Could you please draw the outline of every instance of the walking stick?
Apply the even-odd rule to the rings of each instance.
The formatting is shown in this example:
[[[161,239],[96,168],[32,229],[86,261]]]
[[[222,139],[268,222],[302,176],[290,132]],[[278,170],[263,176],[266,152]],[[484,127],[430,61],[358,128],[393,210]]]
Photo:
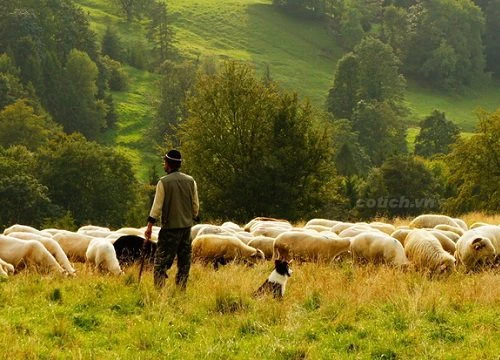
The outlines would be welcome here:
[[[146,241],[149,241],[149,239],[145,239],[147,240],[143,243],[142,251],[140,268],[138,278],[138,283],[140,283],[141,278],[144,266],[146,255]]]

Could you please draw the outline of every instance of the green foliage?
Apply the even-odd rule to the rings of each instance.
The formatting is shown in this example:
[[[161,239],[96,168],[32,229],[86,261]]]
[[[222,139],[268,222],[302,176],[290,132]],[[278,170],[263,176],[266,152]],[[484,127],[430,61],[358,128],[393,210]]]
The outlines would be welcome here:
[[[500,78],[500,4],[500,0],[489,0],[486,8],[483,12],[486,20],[485,46],[487,65],[487,69],[492,72],[496,78]]]
[[[446,119],[445,114],[436,110],[432,112],[432,114],[424,119],[420,124],[420,132],[417,136],[415,142],[415,154],[425,157],[429,157],[438,154],[447,154],[450,150],[450,145],[456,141],[460,133],[459,128],[451,121]]]
[[[446,204],[446,210],[455,213],[462,213],[473,210],[482,210],[488,212],[497,212],[500,207],[500,193],[498,185],[500,181],[500,136],[500,110],[490,113],[483,111],[478,112],[479,123],[476,134],[467,139],[462,138],[456,143],[447,159],[451,170],[449,180],[456,189],[456,195],[449,198]]]
[[[96,137],[101,129],[105,126],[105,109],[101,101],[96,100],[97,88],[96,83],[98,72],[97,66],[89,57],[86,53],[76,50],[72,50],[69,55],[65,71],[65,76],[67,87],[65,97],[66,101],[64,111],[59,120],[63,124],[65,131],[69,133],[76,132],[80,132],[87,137],[92,139]]]
[[[110,90],[115,91],[126,91],[128,87],[129,81],[127,73],[119,62],[107,56],[103,56],[102,60],[106,69],[107,84],[108,84]]]
[[[328,144],[328,131],[316,128],[314,112],[308,103],[299,103],[298,98],[295,94],[280,93],[276,88],[256,79],[250,67],[229,61],[220,73],[212,76],[201,75],[189,103],[189,118],[181,124],[178,136],[187,161],[188,169],[199,183],[200,194],[205,212],[214,217],[241,220],[264,214],[291,219],[297,219],[321,211],[332,199],[332,189],[328,189],[328,182],[332,177],[331,156]]]
[[[334,75],[333,87],[329,91],[327,102],[327,110],[334,115],[335,118],[340,119],[351,119],[353,110],[354,110],[359,100],[358,94],[358,90],[360,87],[359,80],[359,62],[356,56],[352,52],[345,55],[338,61]]]
[[[161,143],[166,136],[174,137],[178,124],[187,118],[187,112],[186,99],[193,87],[196,79],[196,73],[197,69],[194,63],[187,61],[180,63],[176,63],[166,60],[159,69],[162,78],[158,81],[159,91],[159,97],[156,103],[156,116],[151,125],[151,132],[157,143]],[[174,141],[175,145],[178,142]]]
[[[175,33],[173,29],[172,22],[168,13],[166,1],[154,1],[152,7],[150,16],[151,20],[148,31],[148,38],[153,45],[152,53],[155,58],[153,62],[156,66],[162,64],[165,60],[175,58],[176,52],[174,45],[174,39]]]
[[[70,211],[78,227],[85,222],[96,223],[120,228],[124,223],[128,213],[136,205],[137,185],[129,161],[115,151],[92,142],[88,142],[82,137],[78,135],[72,135],[52,144],[50,149],[45,150],[40,156],[39,173],[43,183],[49,188],[49,195],[53,202],[65,210]]]
[[[116,28],[108,25],[105,33],[103,37],[101,45],[101,49],[102,55],[106,55],[112,59],[120,62],[124,60],[124,48],[117,30]]]
[[[57,131],[56,125],[45,116],[35,114],[34,109],[22,100],[18,101],[4,108],[0,113],[0,146],[7,148],[12,145],[22,145],[32,151],[34,151],[48,142],[50,135]]]
[[[395,156],[389,158],[378,168],[373,169],[365,182],[360,185],[357,206],[359,214],[366,218],[377,216],[402,217],[415,216],[422,213],[439,211],[440,194],[438,192],[437,182],[432,173],[423,162],[411,156]]]
[[[411,20],[411,27],[415,30],[409,40],[409,50],[405,68],[415,77],[419,77],[436,86],[449,90],[454,90],[475,85],[484,78],[485,58],[483,48],[482,35],[484,31],[484,18],[480,9],[469,0],[439,0],[435,1],[425,1],[420,3],[412,9]]]
[[[2,200],[2,205],[0,208],[0,228],[4,228],[16,223],[27,224],[34,226],[39,226],[44,216],[49,212],[50,204],[47,187],[40,183],[35,176],[35,156],[23,146],[13,146],[8,149],[0,147],[0,197]]]
[[[405,62],[406,58],[408,39],[410,31],[408,15],[406,9],[391,5],[384,8],[383,16],[381,25],[380,34],[381,40],[385,43],[391,46],[394,52],[403,63]]]

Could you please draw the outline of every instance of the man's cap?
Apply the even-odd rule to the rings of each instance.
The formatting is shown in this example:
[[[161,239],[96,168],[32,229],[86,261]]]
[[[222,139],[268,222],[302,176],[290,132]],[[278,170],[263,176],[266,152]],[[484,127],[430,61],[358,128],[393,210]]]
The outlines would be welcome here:
[[[180,162],[182,161],[181,154],[178,150],[172,149],[174,150],[172,150],[168,151],[168,152],[163,159],[181,163]]]

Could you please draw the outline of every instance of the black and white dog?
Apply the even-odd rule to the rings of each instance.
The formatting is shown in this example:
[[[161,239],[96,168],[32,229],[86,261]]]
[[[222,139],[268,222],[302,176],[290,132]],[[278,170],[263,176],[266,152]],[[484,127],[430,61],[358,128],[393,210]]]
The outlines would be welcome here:
[[[292,272],[290,265],[291,262],[285,260],[281,260],[277,259],[275,262],[275,268],[270,275],[262,285],[254,292],[254,296],[261,295],[268,292],[273,294],[274,298],[283,298],[285,291],[287,280],[291,276]]]

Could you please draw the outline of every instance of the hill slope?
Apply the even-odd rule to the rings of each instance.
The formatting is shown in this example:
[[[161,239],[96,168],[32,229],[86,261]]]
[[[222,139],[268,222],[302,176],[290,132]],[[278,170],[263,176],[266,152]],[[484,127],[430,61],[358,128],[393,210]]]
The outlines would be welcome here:
[[[182,0],[170,0],[168,4],[173,26],[176,32],[177,47],[182,54],[190,58],[236,59],[252,63],[260,74],[269,65],[272,78],[284,87],[295,90],[303,97],[308,97],[316,106],[322,107],[331,86],[336,62],[344,54],[324,25],[314,21],[295,18],[277,11],[271,4],[271,0],[195,0],[187,2]],[[500,84],[491,84],[465,94],[444,94],[432,89],[425,89],[409,81],[407,93],[408,104],[412,111],[411,121],[415,123],[436,109],[446,112],[447,117],[459,125],[463,131],[473,131],[477,120],[474,114],[476,108],[481,107],[487,110],[494,110],[500,106]],[[127,148],[140,169],[141,179],[145,176],[153,158],[147,147],[144,141],[138,148],[136,141],[127,141],[132,138],[143,135],[152,114],[144,108],[154,87],[152,76],[140,75],[140,71],[133,71],[132,76],[135,83],[131,86],[134,96],[115,94],[117,103],[127,98],[127,105],[119,104],[120,125],[117,131],[107,136],[107,142],[113,144],[113,138]],[[78,0],[79,4],[90,14],[93,29],[102,35],[107,24],[114,24],[122,34],[122,40],[129,45],[137,41],[144,32],[140,23],[127,24],[107,0]],[[130,126],[134,119],[141,119],[135,127]]]

